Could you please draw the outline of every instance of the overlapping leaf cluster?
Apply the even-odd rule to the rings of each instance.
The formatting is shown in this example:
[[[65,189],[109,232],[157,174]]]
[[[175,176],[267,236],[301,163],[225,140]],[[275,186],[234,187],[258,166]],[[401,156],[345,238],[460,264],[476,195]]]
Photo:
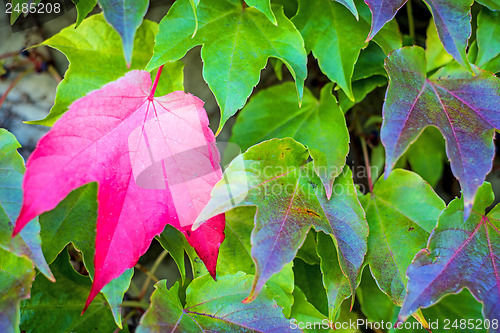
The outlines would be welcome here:
[[[435,319],[489,319],[490,326],[465,327],[471,331],[500,332],[500,227],[497,207],[487,210],[494,200],[492,188],[485,180],[495,159],[494,133],[500,129],[500,48],[500,3],[495,0],[423,0],[432,17],[424,43],[402,34],[395,17],[408,0],[244,0],[176,0],[159,24],[143,19],[150,3],[146,0],[74,0],[78,11],[77,23],[42,43],[65,53],[71,64],[58,89],[54,106],[46,119],[30,122],[54,127],[31,157],[21,194],[24,167],[15,138],[5,130],[0,131],[0,223],[0,280],[5,291],[0,307],[1,331],[75,331],[128,329],[122,322],[121,303],[131,283],[133,266],[155,237],[177,264],[181,278],[176,284],[159,280],[137,332],[165,332],[293,331],[296,323],[340,323],[361,317],[373,322],[417,322],[430,330]],[[179,92],[155,98],[183,88],[182,57],[200,44],[204,78],[220,107],[219,132],[238,111],[229,142],[245,151],[233,159],[221,177],[217,167],[219,154],[213,147],[214,137],[203,109],[193,112],[185,103],[175,104],[186,95]],[[447,205],[435,191],[448,162],[463,192]],[[215,176],[203,184],[175,189],[177,177],[185,182],[204,177],[185,149],[190,148],[210,162]],[[262,71],[270,62],[281,80],[283,63],[292,78],[252,94]],[[95,165],[58,168],[60,156],[76,159],[83,152],[95,154],[101,177],[87,177]],[[134,167],[162,173],[164,186],[137,190]],[[387,86],[383,106],[365,119],[359,105],[378,88]],[[355,157],[362,154],[365,165],[386,168],[384,173],[369,169],[367,187],[355,186]],[[81,251],[88,278],[77,273],[69,263],[68,251]],[[317,86],[306,82],[314,62],[329,83]],[[380,127],[380,145],[367,149],[365,130]],[[43,177],[67,177],[67,183],[52,189]],[[66,315],[57,317],[48,308],[54,303],[67,308]],[[22,205],[16,231],[38,215],[13,239],[10,235]],[[95,148],[75,152],[85,140],[96,140]],[[133,140],[133,127],[139,127],[147,143]],[[115,212],[114,194],[127,193]],[[86,18],[98,2],[104,13]],[[112,182],[126,171],[130,174],[126,182]],[[120,163],[122,154],[131,154],[126,168]],[[162,74],[158,87],[151,88],[151,79]],[[143,165],[140,156],[150,157],[153,165]],[[137,142],[136,150],[125,150],[126,143]],[[102,190],[113,183],[127,188]],[[350,312],[355,302],[360,303],[360,312]],[[312,333],[316,328],[305,325],[299,328]],[[83,316],[78,314],[96,296]],[[107,252],[122,256],[112,261]],[[363,154],[352,153],[360,145]],[[35,277],[34,264],[42,274]]]

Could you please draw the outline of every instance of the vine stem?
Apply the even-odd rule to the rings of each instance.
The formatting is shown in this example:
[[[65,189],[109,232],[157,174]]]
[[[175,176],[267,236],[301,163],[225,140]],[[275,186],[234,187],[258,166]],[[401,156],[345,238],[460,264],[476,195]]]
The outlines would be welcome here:
[[[137,300],[141,300],[145,295],[150,284],[152,279],[151,277],[155,272],[168,253],[168,251],[164,250],[157,258],[153,264],[153,265],[150,270],[150,274],[148,274],[140,293]]]
[[[367,144],[365,138],[361,135],[360,138],[363,154],[365,165],[366,170],[367,168],[367,174],[368,180],[369,192],[372,193],[373,191],[373,186],[371,170],[369,157],[368,153]]]
[[[415,37],[416,39],[415,31],[415,27],[413,14],[412,1],[410,0],[408,0],[406,5],[408,18],[409,28],[409,32],[410,36],[412,39],[412,43],[415,44]]]
[[[155,92],[157,88],[158,83],[163,69],[164,65],[161,65],[158,69],[158,71],[156,75],[155,80],[152,87],[150,94],[148,98],[151,102],[153,100]]]

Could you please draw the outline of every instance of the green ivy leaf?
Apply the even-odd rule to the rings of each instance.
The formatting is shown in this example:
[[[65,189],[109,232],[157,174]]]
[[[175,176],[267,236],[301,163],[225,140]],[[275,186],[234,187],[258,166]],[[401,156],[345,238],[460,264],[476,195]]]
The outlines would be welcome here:
[[[331,195],[333,183],[336,177],[342,172],[349,149],[349,134],[343,113],[338,106],[335,98],[332,94],[333,83],[325,85],[321,91],[319,102],[306,87],[304,94],[303,102],[301,108],[297,103],[295,91],[292,82],[287,82],[280,85],[271,87],[256,94],[240,113],[233,128],[230,141],[236,143],[244,150],[255,144],[271,138],[280,138],[291,137],[307,146],[314,162],[314,167],[324,186],[329,199]]]
[[[29,298],[32,284],[35,277],[35,271],[31,261],[24,257],[19,257],[10,252],[0,248],[0,284],[2,287],[2,296],[0,302],[0,332],[9,333],[19,332],[20,314],[19,306],[21,300]]]
[[[321,267],[323,285],[326,290],[328,302],[328,316],[330,320],[334,321],[344,300],[353,295],[349,281],[344,275],[339,264],[339,260],[333,239],[330,236],[323,233],[318,233],[317,251],[321,261],[320,267]]]
[[[353,0],[334,0],[342,4],[351,11],[351,13],[355,16],[358,21],[359,19],[359,17],[357,9],[355,4]]]
[[[294,26],[284,14],[282,8],[275,7],[274,13],[277,21],[277,27],[273,24],[259,11],[251,7],[242,9],[240,0],[224,0],[213,2],[202,0],[197,8],[199,26],[196,35],[192,38],[192,33],[195,27],[191,6],[187,0],[181,0],[175,2],[160,23],[160,29],[155,40],[155,52],[147,67],[148,71],[154,69],[165,63],[182,58],[190,48],[202,44],[201,56],[204,62],[203,76],[215,96],[221,111],[221,117],[217,134],[221,130],[225,122],[238,110],[243,107],[253,88],[258,83],[260,70],[264,68],[269,57],[275,57],[283,61],[296,81],[297,91],[301,99],[303,92],[303,83],[307,72],[306,64],[307,60],[302,38]]]
[[[427,183],[415,173],[396,168],[385,181],[382,177],[374,184],[373,193],[367,194],[362,200],[370,230],[368,241],[368,252],[365,260],[369,265],[380,289],[389,296],[395,305],[401,305],[405,296],[407,280],[405,273],[415,254],[426,245],[429,234],[436,224],[439,215],[445,204]]]
[[[49,263],[55,260],[58,255],[66,246],[70,241],[82,254],[84,264],[92,278],[94,274],[94,259],[96,232],[97,204],[97,183],[91,183],[71,192],[56,208],[40,216],[42,247],[44,253]],[[120,328],[122,327],[121,318],[121,305],[125,292],[128,290],[133,273],[133,269],[129,269],[119,277],[113,280],[103,288],[102,292],[109,304],[116,323]]]
[[[94,8],[97,4],[97,0],[70,0],[75,4],[77,11],[77,20],[75,26],[76,27],[78,27],[82,22]]]
[[[23,229],[18,236],[12,239],[12,233],[15,221],[20,211],[22,200],[22,181],[25,170],[24,162],[21,156],[16,150],[21,147],[14,135],[4,129],[0,129],[0,237],[0,248],[14,253],[18,255],[23,255],[31,259],[42,273],[48,278],[53,280],[54,278],[44,257],[41,246],[40,229],[40,225],[37,218],[26,226],[26,230]]]
[[[136,32],[143,22],[143,18],[147,11],[149,6],[149,0],[99,0],[99,4],[102,8],[105,19],[119,34],[122,41],[127,67],[130,67],[132,59]]]
[[[116,327],[111,314],[105,310],[107,303],[103,296],[98,295],[83,315],[81,313],[91,287],[90,279],[79,274],[74,270],[69,261],[68,251],[63,251],[50,266],[56,279],[55,284],[38,275],[32,286],[31,298],[21,303],[21,329],[32,333],[63,332],[87,333],[91,331],[112,332]]]
[[[315,265],[320,263],[320,259],[316,250],[317,244],[317,233],[313,230],[309,230],[306,237],[304,242],[297,252],[296,258],[302,259],[306,263],[310,265]]]
[[[249,7],[250,6],[254,7],[263,13],[272,23],[276,25],[278,24],[275,16],[271,8],[271,0],[245,0],[245,1]]]
[[[500,54],[500,23],[500,12],[496,11],[491,11],[484,7],[479,14],[477,20],[477,24],[478,26],[476,34],[478,50],[477,58],[475,64],[482,68],[488,68],[488,63]]]
[[[37,5],[42,1],[40,0],[11,0],[12,6],[12,11],[10,19],[10,24],[12,25],[16,22],[18,18],[22,13],[22,5],[25,4],[29,5],[30,3]],[[18,8],[18,10],[15,9]]]
[[[345,113],[349,110],[355,105],[359,103],[365,99],[368,94],[374,90],[379,87],[383,87],[387,85],[387,78],[384,76],[376,75],[371,77],[353,82],[353,90],[355,102],[351,101],[343,91],[338,91],[339,106],[344,113]]]
[[[250,289],[253,277],[242,272],[232,275],[226,275],[215,281],[208,275],[195,279],[187,288],[186,305],[183,307],[178,297],[179,284],[177,283],[168,291],[165,280],[159,282],[155,285],[156,289],[151,298],[151,306],[141,319],[140,326],[136,329],[137,333],[153,332],[178,331],[187,333],[202,332],[238,332],[242,331],[261,332],[277,331],[282,332],[292,332],[289,321],[285,319],[280,309],[276,304],[273,293],[265,288],[259,297],[252,304],[245,304],[241,301]]]
[[[305,295],[308,301],[320,312],[326,316],[329,312],[329,302],[325,287],[322,282],[322,273],[320,265],[316,264],[312,265],[306,263],[301,259],[295,258],[293,262],[293,269],[295,277],[295,283]]]
[[[256,275],[253,288],[248,300],[253,299],[268,279],[274,274],[282,269],[285,264],[292,261],[311,227],[334,236],[339,255],[339,260],[343,271],[350,281],[352,291],[365,253],[367,230],[363,211],[358,201],[350,170],[345,168],[343,173],[336,178],[333,188],[334,195],[328,200],[323,186],[310,163],[306,165],[309,154],[305,147],[290,138],[285,139],[273,139],[252,147],[234,160],[226,170],[222,179],[214,188],[211,199],[194,224],[195,228],[210,217],[228,211],[234,207],[251,205],[259,207],[255,218],[255,226],[252,232],[252,256],[256,264]]]
[[[48,116],[42,120],[27,122],[33,124],[51,126],[62,114],[66,112],[70,104],[93,90],[98,89],[107,83],[114,81],[129,71],[123,57],[122,45],[119,36],[112,27],[108,25],[102,15],[93,15],[83,21],[76,30],[73,24],[47,40],[43,44],[57,49],[66,55],[70,63],[68,70],[58,87],[54,104]],[[136,33],[134,50],[130,69],[143,69],[151,57],[154,43],[154,37],[158,30],[158,25],[146,19]],[[156,92],[163,95],[176,90],[183,90],[183,67],[181,63],[175,62],[165,66],[163,73],[164,77],[168,76],[169,80],[161,80]]]
[[[299,8],[296,16],[291,19],[302,35],[305,41],[307,52],[312,51],[314,57],[318,59],[319,65],[323,73],[327,75],[330,80],[338,84],[350,99],[354,100],[351,84],[351,78],[353,74],[355,64],[358,58],[361,49],[365,47],[365,41],[369,28],[363,22],[359,22],[351,15],[346,7],[332,0],[299,0]]]
[[[305,294],[300,288],[296,286],[293,293],[294,299],[291,316],[293,319],[290,321],[293,329],[296,325],[298,329],[299,323],[304,326],[308,323],[311,327],[314,324],[316,328],[326,321],[328,321],[328,318],[314,307],[307,299]],[[303,331],[309,333],[326,332],[333,333],[337,333],[337,331],[332,329],[326,331],[323,329],[316,329],[312,327],[308,328],[304,328]]]

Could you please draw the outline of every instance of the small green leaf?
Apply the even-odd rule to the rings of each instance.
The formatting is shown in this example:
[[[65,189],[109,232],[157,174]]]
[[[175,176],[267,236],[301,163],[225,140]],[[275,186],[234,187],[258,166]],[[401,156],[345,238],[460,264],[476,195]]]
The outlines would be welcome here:
[[[195,279],[187,288],[186,304],[184,308],[178,297],[179,286],[177,283],[168,291],[165,280],[159,282],[155,285],[156,289],[151,298],[151,306],[141,319],[140,325],[137,329],[136,333],[175,331],[188,333],[203,332],[287,332],[293,332],[290,327],[290,323],[284,316],[274,300],[274,294],[265,288],[257,299],[251,305],[240,302],[250,290],[253,277],[242,272],[232,275],[226,275],[215,281],[208,275]]]
[[[353,82],[353,90],[355,102],[351,101],[343,91],[339,91],[339,105],[343,112],[345,113],[352,108],[355,104],[359,103],[364,100],[367,95],[374,90],[379,87],[383,87],[387,85],[387,78],[384,76],[376,75],[371,77]],[[381,167],[383,167],[383,163]]]
[[[496,11],[491,11],[484,7],[478,15],[477,22],[478,26],[476,34],[478,50],[477,58],[475,64],[483,69],[487,64],[489,62],[500,54],[500,23],[500,12]]]
[[[476,1],[484,6],[488,7],[491,10],[497,11],[500,10],[500,0],[476,0]]]
[[[277,21],[275,16],[271,8],[271,0],[245,0],[245,1],[249,7],[250,6],[254,7],[266,15],[266,16],[273,24],[277,25]]]
[[[2,296],[0,300],[0,331],[4,333],[10,333],[19,332],[20,314],[19,305],[21,300],[29,298],[32,284],[35,277],[35,271],[31,261],[24,257],[19,257],[12,253],[0,248],[0,283],[2,290],[1,292]]]
[[[136,30],[142,25],[143,18],[147,11],[149,6],[149,0],[99,0],[99,4],[102,8],[105,19],[119,34],[122,41],[127,67],[130,67],[132,60]]]
[[[87,94],[87,93],[119,78],[129,71],[124,60],[122,46],[119,35],[106,22],[102,15],[93,15],[83,21],[77,29],[72,25],[62,30],[54,36],[46,40],[43,44],[57,49],[66,55],[70,63],[69,67],[57,89],[55,101],[50,113],[45,119],[28,122],[32,124],[50,126],[66,111],[71,103]],[[134,50],[130,69],[143,69],[151,57],[154,43],[154,37],[158,30],[158,25],[146,19],[136,33]],[[159,84],[168,85],[164,87],[159,86],[157,93],[165,94],[177,90],[183,90],[183,66],[179,61],[165,66],[163,73],[164,77],[168,76],[170,80],[161,80]]]
[[[310,265],[315,265],[320,263],[320,259],[316,250],[317,244],[317,233],[313,230],[309,230],[309,231],[304,242],[297,252],[296,258],[300,258],[306,263]]]
[[[266,65],[269,57],[278,58],[283,61],[296,81],[298,95],[301,99],[303,92],[303,84],[307,70],[306,65],[307,59],[302,38],[296,28],[283,13],[283,9],[279,7],[274,8],[277,26],[270,22],[266,16],[256,9],[251,7],[243,9],[240,0],[224,0],[213,2],[202,0],[197,8],[199,26],[196,35],[192,36],[195,26],[192,9],[188,0],[180,0],[175,2],[160,23],[160,29],[155,40],[155,52],[147,67],[148,71],[154,69],[165,63],[180,59],[193,47],[202,44],[201,56],[204,62],[203,76],[215,96],[221,111],[221,117],[217,134],[221,130],[225,122],[238,110],[243,107],[253,88],[259,81],[260,72]]]
[[[351,11],[351,13],[355,16],[358,21],[359,19],[359,17],[357,9],[355,4],[353,0],[334,0],[342,4]]]
[[[32,333],[61,332],[87,333],[92,331],[105,332],[113,332],[116,328],[113,318],[107,310],[107,302],[101,295],[97,296],[83,315],[81,313],[91,287],[91,280],[77,273],[70,264],[68,252],[64,250],[50,266],[56,279],[55,284],[39,275],[34,281],[31,292],[31,298],[21,303],[21,329]]]
[[[91,11],[93,10],[97,3],[97,0],[73,0],[71,1],[75,4],[77,11],[77,19],[75,27],[78,27]]]
[[[317,327],[329,319],[326,316],[317,310],[307,299],[305,294],[300,288],[296,286],[293,293],[294,297],[294,303],[292,309],[291,317],[293,318],[291,322],[292,328],[299,327],[299,325],[306,326],[308,323],[311,327],[313,323]],[[303,331],[308,333],[325,332],[325,329],[317,329],[312,327],[308,328],[304,327]],[[331,329],[326,332],[332,333],[336,332],[335,330]]]
[[[22,9],[23,4],[26,5],[32,4],[37,5],[42,1],[40,0],[11,0],[12,6],[12,11],[10,19],[10,24],[12,25],[16,22],[18,18],[23,12],[23,7]]]
[[[231,141],[239,145],[243,151],[255,144],[271,138],[280,138],[291,137],[307,146],[314,162],[314,168],[323,183],[328,199],[331,195],[333,183],[336,177],[342,172],[349,149],[349,135],[343,114],[338,106],[335,98],[332,94],[333,83],[325,85],[321,91],[319,102],[308,89],[305,89],[302,107],[297,104],[295,90],[291,82],[286,82],[280,85],[271,87],[256,94],[242,110],[233,128]]]

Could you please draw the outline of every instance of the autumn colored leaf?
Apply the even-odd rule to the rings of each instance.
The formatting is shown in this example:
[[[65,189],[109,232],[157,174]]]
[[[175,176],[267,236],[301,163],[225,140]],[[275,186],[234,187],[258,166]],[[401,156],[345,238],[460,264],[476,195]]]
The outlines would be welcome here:
[[[432,333],[449,333],[450,329],[446,329],[444,325],[435,325],[436,322],[443,323],[449,320],[452,324],[456,320],[460,321],[465,318],[474,322],[480,323],[482,319],[481,308],[481,304],[475,300],[468,290],[463,290],[461,293],[448,295],[432,306],[422,311],[423,315],[431,324]],[[400,308],[393,303],[378,287],[369,270],[365,269],[363,273],[362,281],[358,291],[359,299],[363,300],[361,304],[361,310],[370,322],[389,322],[395,325]],[[474,328],[468,327],[459,331],[465,333],[484,333],[487,331],[482,329],[481,325],[475,325]],[[409,318],[407,325],[417,325],[414,318]],[[423,329],[411,330],[414,332],[427,332]],[[392,332],[397,331],[395,328],[389,331]]]
[[[328,200],[323,186],[310,163],[306,165],[310,153],[304,146],[290,138],[273,139],[254,146],[235,159],[226,170],[223,179],[213,188],[212,197],[198,218],[194,227],[202,225],[202,221],[238,206],[258,206],[251,238],[252,246],[251,254],[256,264],[255,280],[247,301],[254,299],[265,283],[272,275],[280,271],[284,265],[292,261],[305,238],[308,230],[313,227],[318,231],[322,231],[332,236],[338,250],[339,261],[344,275],[349,279],[351,291],[355,289],[355,283],[366,249],[367,228],[364,213],[358,201],[350,170],[346,169],[335,179],[333,196]]]
[[[191,95],[178,91],[162,97],[154,98],[149,72],[132,70],[123,77],[76,101],[39,143],[29,160],[23,185],[24,201],[14,232],[19,232],[31,219],[44,212],[52,209],[74,189],[90,182],[98,182],[98,212],[95,256],[94,260],[95,274],[92,289],[87,305],[106,284],[134,265],[149,246],[154,236],[160,233],[168,222],[186,234],[188,240],[195,248],[211,274],[215,275],[218,248],[223,239],[224,219],[222,214],[208,221],[202,229],[192,232],[191,225],[208,200],[211,188],[220,178],[219,156],[214,144],[215,139],[208,125],[208,119],[203,108],[203,102]]]
[[[245,304],[240,301],[248,294],[251,288],[253,276],[240,272],[233,275],[227,275],[215,281],[207,275],[196,279],[188,286],[185,306],[182,305],[178,297],[179,287],[178,282],[168,290],[164,279],[155,285],[156,289],[152,296],[150,307],[141,319],[140,325],[137,329],[137,333],[149,333],[171,331],[176,331],[189,333],[206,332],[293,332],[290,326],[290,322],[285,318],[280,309],[274,300],[274,294],[265,288],[253,304]]]
[[[0,331],[7,333],[19,332],[20,314],[19,306],[21,300],[29,297],[31,289],[32,283],[35,277],[35,270],[31,261],[25,257],[20,257],[0,247],[0,284],[2,287],[2,296],[0,300]]]
[[[336,99],[332,94],[333,84],[327,84],[321,91],[318,101],[306,87],[301,107],[297,104],[295,89],[290,81],[262,91],[255,95],[241,111],[233,128],[230,141],[236,143],[244,150],[255,144],[271,138],[280,138],[291,137],[307,146],[314,162],[314,167],[324,186],[328,199],[331,195],[333,183],[336,177],[342,172],[349,149],[349,135],[343,113],[338,107]]]
[[[98,14],[85,19],[75,30],[75,24],[65,28],[47,40],[43,44],[61,51],[69,60],[69,67],[58,87],[54,104],[49,114],[45,119],[28,122],[32,124],[52,126],[57,119],[68,110],[70,104],[94,90],[121,77],[131,69],[143,69],[153,54],[154,37],[158,31],[158,24],[145,19],[135,36],[131,65],[128,69],[123,54],[123,47],[119,35],[105,20],[102,14]],[[160,96],[177,90],[183,90],[183,65],[179,62],[166,64],[163,70],[163,75],[168,76],[170,80],[162,80],[157,88],[157,92]],[[87,45],[92,45],[91,50]]]
[[[218,132],[222,129],[225,122],[243,106],[259,79],[260,72],[266,65],[268,58],[273,57],[283,61],[296,81],[298,94],[301,98],[307,70],[306,65],[307,60],[301,35],[279,7],[273,11],[278,25],[275,25],[257,9],[251,7],[243,8],[240,0],[221,0],[216,3],[206,0],[201,0],[197,7],[198,30],[193,38],[196,23],[189,0],[180,0],[175,2],[160,23],[160,28],[155,40],[155,49],[154,54],[146,69],[152,70],[165,63],[180,59],[193,47],[202,44],[201,56],[204,62],[203,76],[215,96],[221,111],[221,117]],[[221,36],[216,41],[212,36]]]
[[[360,199],[365,210],[369,227],[368,250],[365,261],[370,265],[370,269],[380,289],[397,305],[401,305],[406,292],[407,280],[405,274],[406,268],[411,262],[416,253],[425,246],[430,233],[435,226],[439,215],[445,206],[443,201],[423,179],[416,174],[402,169],[395,169],[387,179],[380,178],[375,184],[372,192]]]
[[[13,134],[4,129],[0,129],[0,237],[0,248],[18,255],[23,255],[31,259],[42,273],[52,281],[54,278],[45,259],[42,251],[40,233],[40,225],[36,218],[16,237],[12,239],[12,232],[14,228],[14,224],[21,208],[22,200],[22,182],[25,169],[23,158],[17,151],[20,146]]]
[[[146,13],[149,6],[149,0],[98,0],[106,20],[119,34],[121,38],[127,66],[130,66],[132,59],[135,35],[137,30],[141,25],[143,18]]]
[[[70,262],[68,251],[64,250],[50,266],[56,279],[54,284],[41,276],[37,276],[32,286],[30,298],[21,302],[21,318],[20,329],[29,332],[37,333],[56,332],[73,332],[77,333],[100,332],[112,332],[117,328],[110,313],[107,309],[108,304],[102,295],[98,295],[94,301],[89,307],[87,312],[82,315],[81,311],[91,288],[91,282],[89,278],[76,272]]]
[[[440,300],[445,294],[457,293],[464,288],[468,289],[476,299],[484,303],[482,312],[485,319],[494,320],[500,318],[500,275],[498,270],[500,266],[500,205],[495,206],[489,213],[485,215],[485,209],[493,203],[494,197],[490,183],[485,183],[478,189],[471,214],[464,221],[465,209],[463,198],[453,200],[439,217],[438,225],[433,231],[426,248],[418,252],[407,271],[407,275],[409,280],[407,293],[399,315],[400,320],[405,320],[408,316],[419,308],[428,307]],[[492,327],[492,332],[500,332],[499,326]]]
[[[446,151],[453,173],[460,183],[465,200],[466,218],[477,190],[491,169],[494,153],[493,138],[494,128],[500,128],[500,119],[498,115],[500,108],[500,81],[491,73],[474,67],[476,75],[472,76],[469,72],[454,63],[442,68],[428,79],[426,75],[426,64],[424,50],[418,47],[410,47],[394,51],[387,59],[386,66],[390,81],[383,109],[384,118],[381,133],[381,140],[386,150],[386,165],[385,172],[387,177],[398,159],[419,135],[426,126],[436,126],[446,139]]]
[[[444,0],[423,0],[431,10],[441,42],[448,53],[452,55],[456,61],[469,70],[472,71],[469,63],[467,59],[466,50],[472,31],[471,24],[471,6],[474,0],[456,0],[452,1]],[[398,10],[405,4],[407,0],[365,0],[372,12],[372,27],[369,35],[368,40],[372,39],[385,24],[393,19]]]

